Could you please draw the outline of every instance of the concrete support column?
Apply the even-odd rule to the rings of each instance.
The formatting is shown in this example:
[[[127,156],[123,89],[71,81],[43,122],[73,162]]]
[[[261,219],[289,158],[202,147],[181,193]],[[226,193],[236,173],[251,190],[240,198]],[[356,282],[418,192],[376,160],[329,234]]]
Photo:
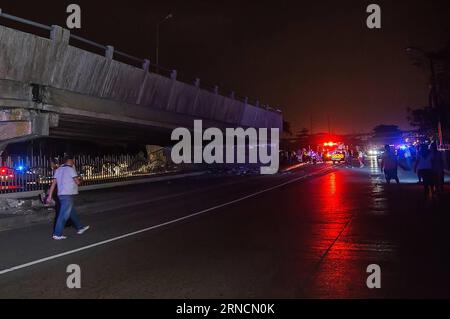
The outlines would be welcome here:
[[[114,55],[114,47],[109,45],[107,45],[105,51],[105,66],[103,69],[100,79],[102,79],[103,83],[101,92],[104,92],[105,88],[107,86],[108,80],[107,82],[108,76],[108,72],[110,68],[113,61]]]
[[[109,45],[107,47],[106,45],[105,57],[110,60],[112,60],[114,55],[114,47]]]
[[[2,155],[8,144],[5,142],[0,142],[0,156]]]
[[[146,59],[145,59],[143,63],[143,66],[142,67],[145,72],[149,72],[150,66],[150,60]]]
[[[200,91],[200,87],[201,83],[199,78],[196,78],[194,82],[194,85],[197,89],[194,100],[192,108],[192,113],[195,114],[197,113],[197,109],[199,98]]]
[[[56,25],[52,25],[51,28],[50,35],[50,39],[56,43],[68,45],[69,44],[70,36],[70,31],[61,27]]]
[[[170,77],[172,80],[176,80],[177,78],[177,72],[176,70],[172,70],[171,75],[170,73]]]
[[[9,121],[7,122],[1,122],[0,125],[0,139],[4,141],[10,140],[12,139],[21,137],[32,134],[32,122],[30,121]]]
[[[46,58],[48,62],[49,67],[45,69],[42,79],[43,79],[41,85],[51,85],[58,82],[60,74],[60,70],[64,55],[66,51],[69,44],[70,36],[70,31],[61,27],[56,25],[52,25],[50,33],[51,47]]]
[[[4,147],[9,144],[28,140],[42,136],[48,136],[50,127],[57,126],[58,122],[57,115],[55,118],[48,113],[39,113],[32,111],[21,109],[15,109],[11,110],[5,110],[0,113],[0,144]]]
[[[171,83],[170,88],[170,92],[168,98],[167,105],[166,109],[172,111],[176,110],[176,106],[172,106],[172,103],[174,91],[174,87],[176,86],[177,72],[176,70],[172,70],[172,71],[170,74]]]
[[[150,60],[146,59],[145,59],[142,66],[144,73],[143,79],[140,87],[138,97],[136,102],[138,105],[141,104],[145,86],[148,79],[148,77],[150,66]]]

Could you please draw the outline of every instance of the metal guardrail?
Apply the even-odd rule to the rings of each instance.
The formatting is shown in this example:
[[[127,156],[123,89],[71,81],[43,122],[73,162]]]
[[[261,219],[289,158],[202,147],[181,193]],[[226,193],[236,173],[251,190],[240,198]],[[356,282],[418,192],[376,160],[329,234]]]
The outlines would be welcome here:
[[[148,62],[149,70],[151,66],[158,74],[160,70],[161,71],[165,71],[171,75],[176,74],[176,70],[171,70],[156,64],[151,63],[146,60],[142,59],[120,51],[114,50],[112,55],[118,55],[135,62],[139,63],[143,66],[147,62]],[[16,22],[48,31],[52,32],[53,27],[22,18],[2,12],[2,10],[0,7],[0,17]],[[103,45],[80,36],[75,35],[70,32],[70,38],[74,40],[78,41],[96,48],[101,49],[106,51],[109,47],[107,45]],[[275,109],[266,105],[261,104],[255,106],[263,108],[269,111],[281,113],[282,111],[279,109]],[[249,101],[248,98],[240,98],[238,99],[244,102]],[[211,91],[210,89],[206,88],[206,90]]]
[[[0,17],[24,24],[39,28],[49,31],[53,30],[52,29],[51,27],[43,24],[32,21],[18,17],[4,13],[3,13],[1,9],[0,10]]]
[[[95,42],[84,38],[73,34],[71,32],[70,36],[71,38],[87,44],[91,45],[91,46],[99,48],[105,50],[107,49],[107,46],[99,44]]]

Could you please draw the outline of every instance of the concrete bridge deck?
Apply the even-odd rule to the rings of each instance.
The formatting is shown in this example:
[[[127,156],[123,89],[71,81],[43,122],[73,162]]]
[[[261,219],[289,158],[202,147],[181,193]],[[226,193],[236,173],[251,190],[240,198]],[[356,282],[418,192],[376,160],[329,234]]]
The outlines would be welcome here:
[[[198,85],[190,85],[177,80],[175,70],[169,78],[149,71],[149,61],[145,60],[141,68],[114,60],[114,49],[108,46],[104,56],[81,49],[70,44],[71,36],[69,31],[57,26],[52,26],[49,39],[20,31],[0,25],[0,145],[45,136],[83,139],[102,139],[120,141],[154,142],[155,138],[166,139],[170,138],[169,132],[176,127],[192,127],[194,119],[203,119],[205,127],[213,126],[221,128],[230,127],[253,127],[282,128],[282,116],[281,112],[252,105],[246,102],[205,90]]]

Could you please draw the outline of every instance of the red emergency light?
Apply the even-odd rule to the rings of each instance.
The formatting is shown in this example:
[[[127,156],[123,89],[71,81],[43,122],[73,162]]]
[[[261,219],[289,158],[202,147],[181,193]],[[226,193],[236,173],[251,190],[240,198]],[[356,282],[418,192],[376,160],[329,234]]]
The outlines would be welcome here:
[[[333,142],[329,141],[331,142],[326,142],[325,141],[324,146],[331,146],[329,147],[334,146],[335,146],[338,144]]]

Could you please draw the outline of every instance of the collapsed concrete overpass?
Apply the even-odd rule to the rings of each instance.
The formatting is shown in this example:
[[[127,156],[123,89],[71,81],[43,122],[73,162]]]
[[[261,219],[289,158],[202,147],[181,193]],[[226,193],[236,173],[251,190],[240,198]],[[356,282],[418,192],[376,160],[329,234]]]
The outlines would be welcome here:
[[[154,143],[156,137],[169,140],[171,130],[177,127],[185,127],[192,128],[194,119],[202,119],[206,127],[214,126],[219,128],[232,127],[282,128],[282,112],[269,108],[250,104],[247,99],[240,100],[230,96],[220,95],[217,89],[213,92],[201,88],[198,80],[192,85],[178,81],[176,71],[172,71],[168,78],[150,71],[151,63],[143,59],[141,68],[115,60],[115,55],[122,54],[110,46],[105,46],[105,55],[100,55],[71,45],[71,41],[80,39],[99,47],[99,45],[73,35],[67,30],[57,26],[39,26],[49,31],[50,39],[0,25],[0,150],[10,143],[42,137],[69,138],[112,141],[135,142],[147,144]],[[0,9],[0,17],[13,17],[2,13]]]

